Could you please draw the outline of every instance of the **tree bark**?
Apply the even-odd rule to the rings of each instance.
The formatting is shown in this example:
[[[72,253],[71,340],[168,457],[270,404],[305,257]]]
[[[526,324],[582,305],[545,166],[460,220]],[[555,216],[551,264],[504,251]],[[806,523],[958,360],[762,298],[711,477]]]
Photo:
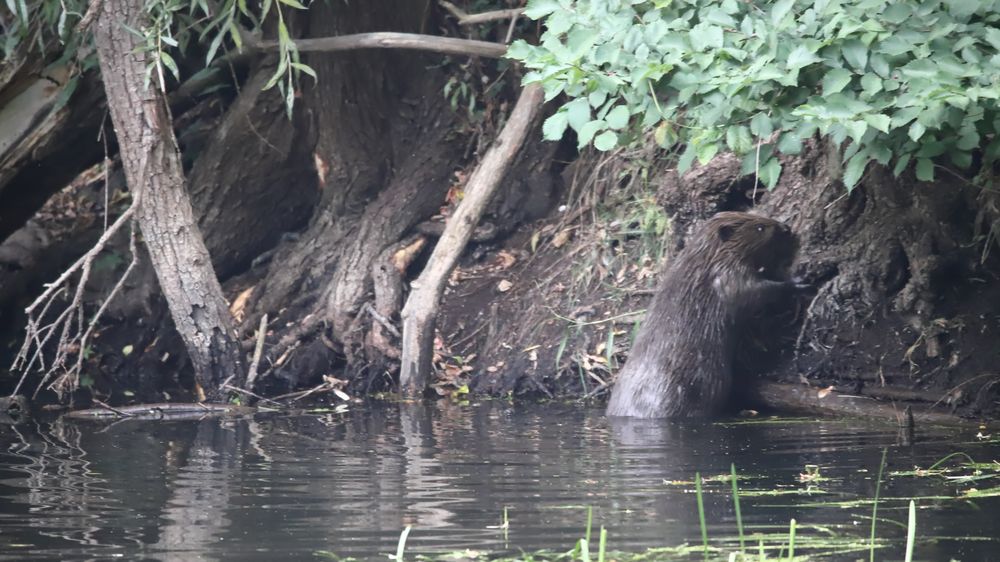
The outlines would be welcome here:
[[[512,113],[495,143],[489,150],[467,183],[464,197],[449,220],[445,229],[432,254],[425,270],[413,284],[413,289],[402,311],[403,325],[400,389],[406,395],[419,395],[426,387],[432,358],[435,323],[445,280],[465,247],[485,208],[525,139],[543,100],[543,91],[539,85],[533,84],[524,88]]]
[[[141,30],[145,17],[143,0],[104,0],[95,23],[94,36],[112,120],[120,146],[121,156],[128,183],[138,204],[137,219],[173,318],[192,360],[197,381],[212,401],[220,399],[222,383],[231,378],[235,387],[241,385],[245,374],[232,320],[188,199],[178,146],[171,126],[171,116],[161,93],[154,88],[144,88],[143,83],[148,58],[138,38],[125,27]]]

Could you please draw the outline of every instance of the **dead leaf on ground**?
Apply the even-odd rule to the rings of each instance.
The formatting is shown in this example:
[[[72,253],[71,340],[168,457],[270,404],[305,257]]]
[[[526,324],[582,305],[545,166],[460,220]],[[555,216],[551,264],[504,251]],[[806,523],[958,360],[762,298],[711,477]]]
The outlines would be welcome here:
[[[505,279],[500,281],[497,285],[497,290],[502,293],[509,291],[513,287],[513,283],[510,281]]]
[[[833,386],[829,386],[829,387],[822,389],[820,389],[817,393],[818,398],[822,399],[826,397],[834,391],[834,387]]]
[[[557,233],[552,239],[552,243],[555,248],[560,248],[564,245],[569,241],[572,234],[572,229],[566,228]]]
[[[230,306],[230,311],[237,323],[241,322],[243,320],[246,306],[255,289],[256,286],[251,286],[240,293]]]
[[[497,267],[502,271],[510,268],[516,263],[517,259],[513,254],[506,250],[500,250],[497,255]]]
[[[396,251],[393,255],[391,259],[392,264],[399,273],[405,273],[406,270],[427,243],[426,237],[421,236],[410,244]]]

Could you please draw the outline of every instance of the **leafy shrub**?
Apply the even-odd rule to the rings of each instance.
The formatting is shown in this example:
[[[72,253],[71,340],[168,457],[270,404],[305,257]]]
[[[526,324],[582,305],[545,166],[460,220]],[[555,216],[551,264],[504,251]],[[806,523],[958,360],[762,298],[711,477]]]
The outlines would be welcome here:
[[[531,69],[524,82],[542,82],[548,100],[564,93],[570,98],[544,125],[545,138],[559,139],[568,127],[575,131],[580,144],[607,150],[630,141],[641,130],[655,128],[655,139],[663,146],[684,143],[679,168],[684,172],[696,158],[703,164],[724,148],[744,156],[744,173],[756,171],[767,186],[774,187],[781,170],[776,153],[797,154],[804,140],[818,132],[844,148],[844,185],[853,189],[870,161],[893,165],[896,176],[914,162],[918,180],[934,178],[934,159],[946,157],[956,166],[967,169],[980,149],[984,162],[993,162],[1000,153],[998,101],[1000,94],[1000,2],[969,0],[779,0],[775,1],[713,0],[531,0],[525,14],[534,19],[544,19],[545,31],[537,47],[518,40],[508,53]]]

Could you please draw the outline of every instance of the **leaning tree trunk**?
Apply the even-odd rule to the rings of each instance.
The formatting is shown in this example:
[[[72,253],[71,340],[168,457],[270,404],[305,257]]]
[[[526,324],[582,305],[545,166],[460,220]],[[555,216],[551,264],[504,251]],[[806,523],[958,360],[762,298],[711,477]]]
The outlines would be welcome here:
[[[142,29],[145,17],[143,0],[104,0],[95,23],[94,36],[110,110],[128,183],[138,206],[136,216],[176,326],[189,352],[198,382],[212,399],[220,399],[223,381],[232,379],[234,385],[240,386],[245,375],[231,317],[192,211],[186,190],[179,152],[171,124],[170,114],[160,91],[142,86],[148,59],[141,42],[129,29]]]
[[[543,92],[540,85],[532,84],[524,88],[504,128],[468,181],[465,196],[450,218],[425,270],[413,284],[413,289],[402,311],[403,329],[399,385],[402,393],[413,396],[421,394],[425,390],[431,369],[435,326],[445,280],[456,264],[489,202],[529,133],[534,130],[532,126],[543,101]]]

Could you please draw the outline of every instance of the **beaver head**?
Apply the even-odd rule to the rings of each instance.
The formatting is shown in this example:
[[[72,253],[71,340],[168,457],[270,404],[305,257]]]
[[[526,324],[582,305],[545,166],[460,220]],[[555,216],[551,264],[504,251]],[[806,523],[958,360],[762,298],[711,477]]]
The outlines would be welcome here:
[[[787,278],[789,269],[798,250],[798,238],[785,223],[769,218],[744,212],[723,212],[715,215],[707,222],[703,230],[709,238],[708,244],[718,244],[719,253],[744,266],[750,271],[768,279],[782,280]]]

